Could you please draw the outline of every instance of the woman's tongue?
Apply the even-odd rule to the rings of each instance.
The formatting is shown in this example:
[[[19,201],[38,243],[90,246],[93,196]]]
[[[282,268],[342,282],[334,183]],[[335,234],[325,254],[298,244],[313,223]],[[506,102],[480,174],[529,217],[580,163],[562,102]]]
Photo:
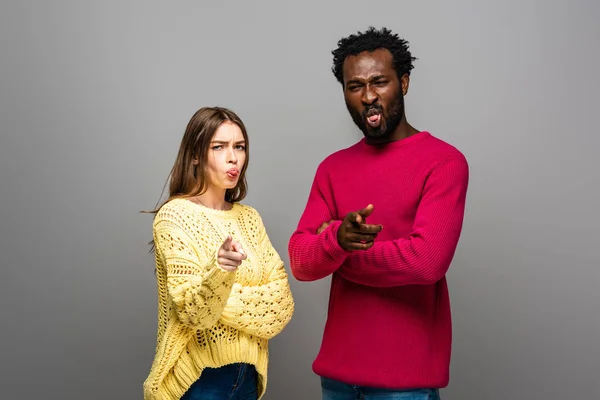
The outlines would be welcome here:
[[[379,127],[381,120],[381,114],[379,113],[375,113],[373,114],[368,116],[367,118],[367,122],[369,126],[374,127],[374,128]]]

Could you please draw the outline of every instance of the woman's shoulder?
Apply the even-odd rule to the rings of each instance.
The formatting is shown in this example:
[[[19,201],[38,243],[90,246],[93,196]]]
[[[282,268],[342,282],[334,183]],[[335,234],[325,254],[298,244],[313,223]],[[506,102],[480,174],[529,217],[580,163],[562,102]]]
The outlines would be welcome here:
[[[235,203],[239,211],[240,212],[238,213],[247,218],[255,219],[262,223],[262,220],[260,215],[258,211],[253,207],[245,204],[239,203]]]
[[[161,222],[167,222],[174,223],[178,225],[182,224],[192,216],[193,212],[192,208],[193,204],[188,200],[181,198],[176,198],[168,201],[160,207],[156,214],[154,221],[155,226]]]

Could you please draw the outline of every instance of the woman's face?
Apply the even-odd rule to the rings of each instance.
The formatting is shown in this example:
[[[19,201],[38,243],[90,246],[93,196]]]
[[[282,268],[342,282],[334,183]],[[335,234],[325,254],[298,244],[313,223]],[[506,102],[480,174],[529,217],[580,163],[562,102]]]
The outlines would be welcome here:
[[[229,121],[224,121],[216,131],[210,143],[206,161],[206,169],[208,188],[223,190],[231,189],[236,186],[240,178],[241,172],[246,160],[246,143],[242,131],[238,125]]]

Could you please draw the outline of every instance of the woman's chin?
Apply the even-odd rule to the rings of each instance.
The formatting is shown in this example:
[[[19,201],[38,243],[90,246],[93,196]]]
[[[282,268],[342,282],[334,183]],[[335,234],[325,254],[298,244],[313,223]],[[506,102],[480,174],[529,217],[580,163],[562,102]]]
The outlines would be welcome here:
[[[238,182],[236,181],[234,182],[229,182],[225,183],[222,185],[223,189],[228,190],[234,189],[236,186]]]

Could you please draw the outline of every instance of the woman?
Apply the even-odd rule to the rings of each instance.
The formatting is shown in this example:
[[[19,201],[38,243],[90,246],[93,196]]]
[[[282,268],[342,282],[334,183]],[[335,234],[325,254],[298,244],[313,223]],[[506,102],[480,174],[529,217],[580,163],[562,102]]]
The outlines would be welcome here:
[[[170,197],[155,213],[153,231],[158,289],[158,329],[156,355],[149,375],[144,384],[145,400],[237,399],[242,400],[260,399],[265,392],[267,382],[268,340],[282,331],[292,317],[294,304],[283,262],[271,244],[260,216],[253,208],[239,203],[245,196],[247,189],[245,175],[248,163],[248,137],[243,123],[235,113],[226,108],[200,108],[187,125],[170,178]]]

